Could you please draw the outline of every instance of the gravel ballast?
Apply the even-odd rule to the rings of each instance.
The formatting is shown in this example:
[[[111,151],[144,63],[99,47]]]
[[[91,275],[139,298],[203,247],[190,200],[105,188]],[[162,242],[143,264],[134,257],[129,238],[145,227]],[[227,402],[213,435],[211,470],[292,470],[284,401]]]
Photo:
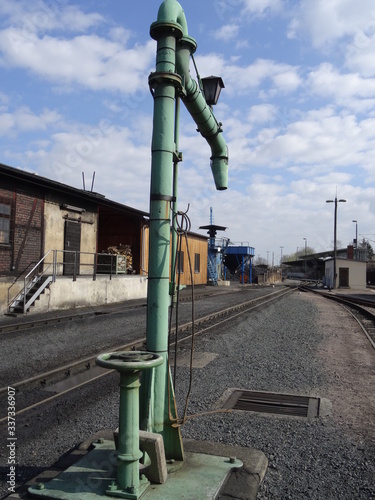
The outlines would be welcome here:
[[[57,324],[0,334],[2,357],[2,364],[0,372],[0,387],[5,386],[89,356],[98,354],[138,339],[144,338],[146,333],[146,307],[128,307],[125,302],[123,311],[80,319],[73,316],[88,310],[82,309],[77,309],[73,311],[62,311],[57,315],[68,316],[69,312],[73,315],[71,320]],[[235,286],[229,289],[221,291],[217,288],[209,287],[208,296],[195,304],[196,318],[201,317],[223,308],[263,296],[273,291],[271,287],[247,288],[242,289]],[[191,321],[191,303],[182,301],[179,306],[179,323]],[[43,318],[43,315],[36,315],[32,314],[23,318],[28,321]],[[190,290],[184,290],[183,294],[188,301],[191,296]],[[0,321],[6,324],[10,322],[9,318],[2,317]],[[102,307],[101,312],[110,312],[111,308]],[[94,314],[95,308],[90,308]]]
[[[184,438],[255,448],[264,452],[268,459],[269,466],[258,494],[260,500],[299,499],[375,499],[375,429],[373,421],[375,406],[373,390],[375,379],[375,356],[359,327],[339,305],[330,303],[318,296],[296,292],[262,310],[242,316],[197,338],[195,344],[196,352],[216,354],[215,358],[204,367],[193,369],[193,385],[188,411],[190,415],[219,409],[224,396],[232,388],[315,396],[325,399],[326,416],[313,419],[265,415],[238,411],[211,414],[189,419],[181,430]],[[18,470],[21,482],[54,463],[60,456],[98,430],[114,428],[117,424],[118,400],[118,381],[112,375],[108,383],[103,381],[68,400],[61,400],[58,405],[43,412],[18,418],[17,425],[18,446],[17,450]],[[176,391],[179,409],[183,409],[188,385],[189,369],[178,368]],[[111,330],[111,317],[106,317],[106,329]],[[7,492],[3,482],[2,495]]]

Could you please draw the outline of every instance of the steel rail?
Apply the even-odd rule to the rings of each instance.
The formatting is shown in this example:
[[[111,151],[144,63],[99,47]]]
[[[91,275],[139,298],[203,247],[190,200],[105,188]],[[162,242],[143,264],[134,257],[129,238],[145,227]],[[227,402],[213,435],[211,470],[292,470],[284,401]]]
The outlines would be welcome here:
[[[215,315],[209,315],[197,322],[198,321],[194,322],[198,325],[212,320],[222,316],[228,313],[228,317],[220,321],[214,323],[200,330],[196,330],[195,334],[196,336],[205,332],[213,328],[221,325],[255,309],[261,306],[267,305],[275,300],[283,297],[291,292],[296,290],[296,288],[292,288],[282,292],[278,292],[278,295],[275,295],[270,298],[267,296],[259,298],[258,300],[263,298],[268,300],[255,301],[255,300],[246,302],[246,303],[226,309],[220,312]],[[193,336],[192,335],[188,335],[178,340],[179,343],[189,339]],[[236,311],[243,309],[246,305],[251,306],[253,303],[252,307],[248,307],[235,314],[230,314],[231,312]],[[182,331],[182,326],[178,328]],[[254,302],[259,302],[255,304]],[[191,323],[188,325],[191,326]]]
[[[202,325],[221,317],[226,316],[225,318],[201,329],[196,331],[196,335],[201,334],[213,328],[221,325],[237,317],[285,296],[293,291],[297,290],[297,287],[289,288],[249,300],[231,307],[207,315],[195,320],[195,325]],[[71,372],[74,369],[86,368],[86,370],[94,366],[97,355],[94,355],[49,371],[10,385],[14,389],[25,389],[31,386],[42,385],[44,389],[47,385],[48,380],[55,376],[60,377],[58,381],[48,383],[50,387],[55,383],[60,382],[62,376],[66,380],[72,375]],[[15,416],[54,400],[72,391],[104,376],[110,374],[114,370],[108,370],[101,374],[97,375],[67,389],[50,396],[17,411]],[[110,349],[114,351],[130,350],[136,349],[143,345],[146,339],[144,337],[123,345]],[[178,326],[178,332],[186,332],[192,325],[191,321]],[[191,334],[179,339],[178,343],[185,341],[191,337]],[[0,389],[0,394],[6,393],[8,389],[9,385]],[[6,416],[0,419],[0,424],[8,420]],[[175,334],[175,328],[171,333]],[[77,371],[76,375],[82,372]]]
[[[78,369],[83,368],[90,369],[92,363],[95,363],[96,355],[94,356],[90,356],[71,363],[37,375],[4,387],[0,388],[0,395],[7,392],[9,386],[15,389],[19,389],[25,386],[33,386],[37,384],[42,384],[44,388],[47,384],[47,380],[50,379],[55,375],[66,375],[68,377],[72,376],[71,370],[77,369],[77,375],[79,373]],[[142,345],[145,339],[137,339],[129,343],[114,348],[113,351],[130,350],[139,346]]]
[[[89,364],[93,363],[95,364],[96,355],[93,355],[68,364],[34,376],[25,380],[10,384],[12,388],[18,389],[24,386],[31,385],[38,383],[43,383],[44,387],[50,378],[55,375],[68,374],[71,376],[71,370],[82,368]],[[228,315],[233,312],[247,307],[252,304],[256,303],[260,304],[266,301],[271,296],[278,297],[282,294],[287,293],[292,289],[287,289],[269,294],[226,308],[226,309],[214,312],[195,320],[195,324],[198,325],[211,321],[223,315]],[[114,351],[128,350],[138,347],[144,343],[146,337],[143,337],[110,349]],[[192,326],[192,322],[190,320],[189,322],[179,325],[178,330],[181,332],[185,331]],[[0,395],[6,392],[9,385],[0,388]],[[175,329],[173,329],[171,333],[175,333]]]
[[[347,307],[344,304],[343,306],[351,315],[354,318],[361,328],[363,332],[369,341],[372,347],[375,349],[375,343],[368,331],[368,330],[361,320]],[[371,313],[365,309],[361,308],[364,314],[362,315],[371,319],[374,325],[375,325],[375,315]],[[359,312],[359,308],[356,308],[357,312]]]
[[[62,323],[75,320],[79,320],[98,317],[104,315],[116,314],[125,310],[146,307],[147,303],[145,299],[144,301],[136,304],[125,304],[108,306],[104,308],[97,307],[97,309],[90,311],[85,311],[49,318],[37,319],[31,319],[28,321],[21,321],[13,323],[4,324],[0,324],[0,334],[21,331],[32,328],[40,327]],[[205,292],[197,293],[194,298],[198,299],[218,295],[233,293],[231,290],[226,291],[222,290],[223,291],[211,293]],[[192,299],[190,296],[182,297],[180,295],[180,302],[186,302]]]
[[[335,294],[331,292],[326,292],[309,287],[305,285],[300,285],[299,288],[302,291],[309,291],[315,293],[332,300],[342,303],[346,303],[350,306],[354,305],[354,304],[371,308],[375,308],[375,301],[357,298],[358,297],[352,297],[350,298]]]
[[[375,349],[375,335],[370,335],[370,334],[363,321],[359,318],[353,313],[353,309],[359,313],[361,317],[370,320],[375,328],[375,313],[366,308],[375,308],[375,302],[362,299],[354,298],[350,298],[318,291],[302,285],[298,288],[303,291],[307,291],[312,292],[330,300],[332,300],[340,304],[357,322],[373,348]]]

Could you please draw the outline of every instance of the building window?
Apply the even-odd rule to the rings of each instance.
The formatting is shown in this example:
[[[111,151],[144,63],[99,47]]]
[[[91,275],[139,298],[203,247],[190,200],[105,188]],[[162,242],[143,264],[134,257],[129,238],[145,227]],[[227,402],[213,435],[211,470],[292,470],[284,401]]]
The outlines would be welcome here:
[[[177,273],[183,273],[184,271],[184,252],[178,252],[177,257]]]
[[[198,254],[196,253],[194,257],[194,272],[196,273],[200,273],[200,254]]]
[[[4,203],[0,203],[0,244],[9,244],[10,242],[10,226],[11,208],[10,204]]]

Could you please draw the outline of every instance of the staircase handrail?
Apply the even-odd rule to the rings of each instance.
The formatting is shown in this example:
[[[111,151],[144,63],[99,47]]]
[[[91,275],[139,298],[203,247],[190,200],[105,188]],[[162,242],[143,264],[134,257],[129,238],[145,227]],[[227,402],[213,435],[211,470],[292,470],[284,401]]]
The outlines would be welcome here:
[[[73,281],[75,281],[79,272],[80,266],[93,266],[92,277],[95,281],[97,276],[98,256],[105,256],[110,257],[110,264],[101,264],[108,268],[109,279],[111,280],[113,274],[118,272],[113,270],[113,261],[118,255],[111,253],[85,252],[66,250],[57,250],[51,249],[36,263],[32,262],[21,272],[13,282],[8,289],[8,312],[18,300],[18,305],[22,306],[23,312],[26,313],[27,309],[30,305],[30,299],[27,303],[27,295],[30,290],[32,282],[37,275],[40,278],[48,274],[47,278],[48,282],[41,284],[42,290],[51,282],[55,282],[59,272],[58,266],[66,264],[64,260],[64,254],[75,254],[75,259],[74,263],[70,263],[73,267]],[[24,282],[22,287],[18,293],[11,298],[10,291],[11,289],[26,271],[30,266],[34,266],[24,277]],[[93,262],[80,262],[79,258],[77,267],[77,255],[88,255],[93,256]],[[44,265],[42,272],[39,272],[40,267],[45,261],[50,254],[52,254],[52,261]],[[61,263],[58,259],[58,252],[64,253]],[[47,272],[51,270],[52,266],[52,272]]]
[[[53,250],[49,250],[40,260],[27,275],[26,275],[24,279],[23,300],[23,311],[25,314],[26,310],[26,289],[27,285],[31,282],[36,275],[41,276],[43,276],[52,264],[53,270],[53,280],[54,278],[54,264],[55,260],[53,257],[52,263],[49,263],[45,270],[41,273],[38,272],[38,269],[40,266],[45,260],[50,253],[54,253],[54,251]],[[31,279],[28,278],[32,275]],[[26,283],[28,279],[29,279],[28,283]],[[36,271],[36,273],[33,272]]]
[[[209,276],[212,282],[216,285],[217,283],[217,279],[216,266],[214,254],[210,252],[208,252],[207,258],[208,266],[208,270]]]
[[[14,303],[17,299],[23,295],[23,308],[25,313],[26,299],[26,293],[27,287],[32,280],[33,280],[36,275],[39,275],[39,272],[35,273],[35,272],[45,260],[50,253],[54,252],[53,250],[49,250],[34,266],[24,277],[23,281],[24,281],[22,289],[10,300],[10,288],[14,285],[16,281],[13,282],[11,286],[8,290],[8,311],[12,303]],[[54,260],[53,258],[53,262],[48,264],[47,268],[41,273],[40,276],[44,275],[51,265],[53,265]],[[31,265],[35,263],[30,263],[25,269],[18,277],[17,279],[22,276],[23,272]]]
[[[10,297],[10,291],[13,286],[14,286],[27,270],[29,267],[35,264],[35,262],[30,262],[18,275],[14,280],[10,286],[9,286],[7,294],[8,305],[8,309],[10,304],[14,299],[11,300]]]
[[[43,263],[47,256],[51,253],[53,253],[53,250],[49,250],[39,261],[31,270],[25,277],[24,280],[26,281],[27,278]],[[42,275],[46,273],[44,272],[40,274]],[[47,268],[48,269],[51,263],[50,263]]]

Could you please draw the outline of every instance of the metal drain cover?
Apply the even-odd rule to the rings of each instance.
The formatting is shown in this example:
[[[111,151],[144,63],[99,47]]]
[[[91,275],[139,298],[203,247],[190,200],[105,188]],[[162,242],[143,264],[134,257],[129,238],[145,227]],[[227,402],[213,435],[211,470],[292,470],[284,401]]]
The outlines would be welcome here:
[[[315,418],[319,416],[320,398],[282,394],[263,392],[234,390],[230,396],[223,405],[223,409],[229,409],[253,412],[268,413],[302,417]]]

